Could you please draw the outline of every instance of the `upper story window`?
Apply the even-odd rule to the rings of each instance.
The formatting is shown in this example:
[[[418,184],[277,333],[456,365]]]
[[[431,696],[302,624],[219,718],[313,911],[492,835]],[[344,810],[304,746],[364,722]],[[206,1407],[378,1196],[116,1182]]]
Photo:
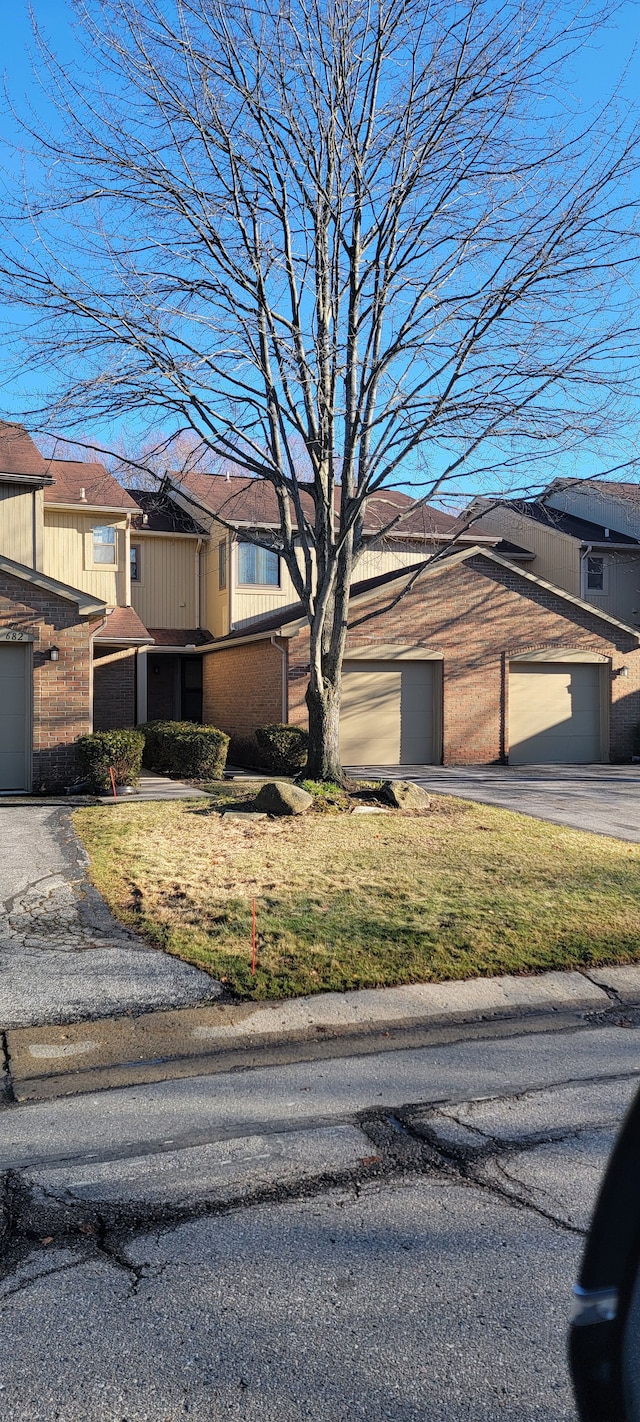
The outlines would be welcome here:
[[[604,557],[600,556],[587,556],[587,590],[604,592]]]
[[[225,589],[227,584],[227,546],[226,539],[220,541],[218,548],[219,562],[219,589]]]
[[[238,547],[238,585],[280,586],[280,562],[279,555],[272,550],[249,543],[239,542]]]
[[[93,560],[95,564],[107,564],[116,565],[116,529],[111,526],[98,526],[93,528]]]
[[[130,556],[131,578],[132,582],[136,582],[140,581],[140,545],[131,543],[130,548]]]

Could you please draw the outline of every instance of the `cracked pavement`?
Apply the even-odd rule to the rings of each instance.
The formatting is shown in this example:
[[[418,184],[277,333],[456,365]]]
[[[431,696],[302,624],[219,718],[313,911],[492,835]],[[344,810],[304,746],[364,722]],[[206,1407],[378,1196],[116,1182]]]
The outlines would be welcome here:
[[[20,806],[0,805],[3,832],[3,854],[0,866],[0,1029],[38,1024],[69,1022],[131,1010],[183,1006],[214,1000],[220,993],[220,986],[208,975],[150,947],[116,923],[87,877],[87,859],[72,830],[69,810],[35,804]]]
[[[0,1409],[9,1422],[175,1422],[178,1418],[340,1422],[471,1422],[503,1416],[513,1422],[575,1420],[565,1361],[565,1337],[572,1285],[596,1192],[617,1127],[640,1081],[637,1017],[633,1012],[618,1019],[523,1034],[495,1026],[429,1046],[358,1056],[299,1061],[6,1107],[0,1114],[4,1233],[0,1285],[3,1339]]]

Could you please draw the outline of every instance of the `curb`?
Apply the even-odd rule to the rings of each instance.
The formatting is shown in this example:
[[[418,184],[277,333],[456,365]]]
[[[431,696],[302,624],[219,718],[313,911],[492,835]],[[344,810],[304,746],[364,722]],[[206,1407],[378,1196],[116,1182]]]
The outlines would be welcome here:
[[[640,964],[579,971],[552,971],[536,976],[511,976],[311,996],[282,1002],[213,1004],[66,1024],[8,1029],[5,1034],[5,1057],[10,1079],[9,1094],[17,1103],[63,1095],[228,1069],[233,1055],[233,1066],[258,1064],[252,1054],[305,1043],[318,1045],[342,1038],[363,1039],[405,1031],[487,1022],[553,1017],[553,1013],[582,1017],[640,1003]]]

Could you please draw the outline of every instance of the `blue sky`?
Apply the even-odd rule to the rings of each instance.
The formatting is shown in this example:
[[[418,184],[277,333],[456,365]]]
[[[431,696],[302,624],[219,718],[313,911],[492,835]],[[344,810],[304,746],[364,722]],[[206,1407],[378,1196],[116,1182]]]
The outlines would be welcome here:
[[[640,102],[640,0],[623,4],[608,30],[593,45],[578,56],[568,82],[574,94],[588,107],[607,96],[626,68],[621,90],[622,99],[633,104]],[[31,68],[29,49],[32,42],[28,0],[12,0],[5,7],[2,24],[2,56],[5,80],[12,100],[22,109],[31,96],[41,104],[40,90]],[[60,58],[72,62],[75,52],[71,8],[62,0],[32,0],[34,14]],[[9,373],[0,395],[0,402],[5,412],[19,419],[27,388]],[[584,456],[579,462],[571,461],[571,466],[550,469],[550,475],[560,472],[584,475],[597,473],[599,469]],[[11,117],[4,104],[0,110],[0,137],[13,138]],[[614,466],[618,459],[613,448],[607,463]]]

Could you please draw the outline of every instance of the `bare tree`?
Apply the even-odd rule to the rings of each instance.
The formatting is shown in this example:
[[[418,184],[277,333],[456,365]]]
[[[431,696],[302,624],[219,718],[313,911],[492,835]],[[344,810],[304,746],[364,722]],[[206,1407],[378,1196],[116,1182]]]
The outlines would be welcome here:
[[[569,89],[570,57],[595,34],[605,11],[554,0],[181,0],[76,0],[85,68],[61,67],[40,35],[38,70],[55,116],[48,129],[36,117],[24,125],[31,137],[22,199],[6,219],[2,259],[4,300],[20,304],[20,335],[31,369],[43,365],[49,392],[38,418],[70,430],[143,410],[176,433],[193,432],[210,453],[274,485],[280,516],[279,547],[310,623],[310,774],[338,777],[341,673],[353,572],[367,540],[362,525],[368,499],[400,483],[424,502],[457,487],[461,474],[510,469],[513,480],[530,480],[536,462],[611,434],[624,416],[630,368],[638,354],[633,285],[636,270],[638,127],[612,104],[582,119]],[[381,537],[402,523],[392,503]]]

